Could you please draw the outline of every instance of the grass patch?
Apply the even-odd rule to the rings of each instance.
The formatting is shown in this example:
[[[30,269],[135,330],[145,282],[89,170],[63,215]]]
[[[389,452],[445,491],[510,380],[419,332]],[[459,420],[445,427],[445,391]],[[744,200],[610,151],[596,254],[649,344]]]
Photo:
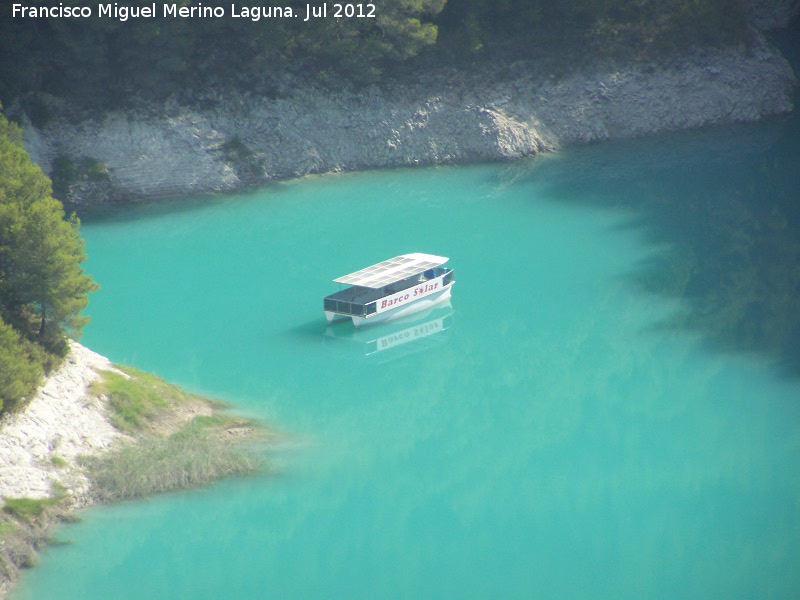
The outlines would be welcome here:
[[[4,514],[4,520],[0,525],[0,575],[7,580],[12,581],[16,578],[20,569],[35,567],[38,560],[37,546],[41,543],[33,529],[25,525],[12,521],[9,516]]]
[[[254,429],[253,423],[221,413],[187,416],[198,407],[220,407],[225,405],[186,392],[156,376],[128,367],[117,367],[123,372],[103,371],[100,379],[92,385],[92,393],[107,398],[112,411],[111,418],[117,428],[136,437],[136,442],[98,456],[82,458],[82,464],[92,483],[92,490],[96,499],[102,502],[141,498],[158,493],[206,484],[218,479],[251,473],[261,468],[262,460],[243,450],[239,443],[242,436],[236,434]]]
[[[114,425],[120,430],[128,433],[141,430],[147,421],[150,421],[162,414],[171,406],[191,398],[197,398],[156,376],[128,367],[118,367],[122,373],[111,371],[102,371],[100,379],[92,384],[90,391],[96,395],[106,397],[112,410],[111,418]]]
[[[245,451],[243,444],[258,427],[251,422],[213,411],[224,404],[186,392],[158,377],[131,368],[115,365],[115,371],[104,371],[90,389],[93,394],[106,397],[111,410],[111,419],[118,428],[128,434],[128,442],[114,450],[91,457],[83,457],[78,461],[91,481],[94,498],[99,501],[116,501],[141,498],[156,494],[210,483],[218,479],[249,474],[263,469],[263,458]],[[38,561],[38,551],[54,542],[47,532],[56,522],[75,519],[69,512],[69,502],[65,487],[54,482],[50,499],[7,499],[0,511],[0,584],[17,580],[21,569],[33,567]],[[68,461],[52,454],[49,461],[57,467],[68,466]]]
[[[56,506],[60,503],[61,499],[57,497],[53,498],[45,498],[41,499],[29,498],[6,498],[3,511],[19,520],[28,521],[32,520],[42,515],[48,507]]]
[[[197,417],[177,432],[167,437],[151,436],[139,440],[137,444],[124,447],[99,457],[87,459],[85,465],[92,484],[93,492],[99,501],[112,501],[142,498],[158,493],[188,488],[209,483],[218,479],[253,473],[261,467],[261,459],[246,452],[227,439],[226,429],[243,423],[228,417]]]
[[[67,511],[62,503],[63,497],[54,489],[55,495],[45,499],[23,498],[6,498],[0,516],[0,576],[7,581],[14,581],[18,575],[19,570],[34,567],[38,561],[38,552],[52,541],[48,533],[50,526],[63,518]]]
[[[69,466],[69,462],[65,459],[61,457],[56,455],[51,455],[50,461],[52,465],[58,468],[63,468]]]

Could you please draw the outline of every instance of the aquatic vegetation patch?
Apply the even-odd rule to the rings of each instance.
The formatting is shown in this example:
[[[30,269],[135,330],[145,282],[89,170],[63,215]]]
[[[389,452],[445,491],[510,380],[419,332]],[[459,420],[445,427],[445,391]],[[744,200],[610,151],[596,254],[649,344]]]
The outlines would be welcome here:
[[[35,567],[38,561],[38,552],[53,541],[48,532],[55,522],[65,520],[67,509],[64,502],[63,490],[54,489],[52,496],[45,498],[5,498],[0,517],[0,584],[5,581],[14,581],[20,569]]]
[[[259,469],[263,462],[238,444],[257,428],[252,422],[215,411],[224,404],[186,392],[156,376],[128,367],[116,366],[120,371],[104,371],[101,378],[91,386],[92,393],[106,398],[111,412],[110,418],[118,429],[134,438],[134,443],[127,443],[101,455],[81,458],[81,463],[92,483],[92,493],[95,499],[102,502],[146,497],[153,494],[206,484],[218,479],[251,473]]]
[[[260,456],[246,451],[243,444],[254,438],[253,434],[262,430],[252,422],[220,412],[223,403],[186,392],[156,376],[128,367],[114,365],[113,369],[100,372],[101,377],[91,385],[89,393],[105,399],[109,409],[109,418],[125,436],[121,436],[117,447],[94,456],[79,456],[77,466],[91,481],[91,497],[76,497],[73,491],[55,482],[46,498],[5,498],[0,511],[0,599],[18,578],[20,570],[37,566],[39,550],[54,543],[49,533],[55,523],[76,520],[71,511],[78,504],[139,498],[162,492],[206,484],[218,479],[252,473],[263,468],[264,462]],[[73,468],[69,460],[52,453],[48,463],[59,469]]]
[[[258,457],[236,446],[239,436],[230,434],[245,426],[250,429],[246,421],[224,416],[198,416],[178,431],[168,436],[148,436],[141,439],[134,445],[128,445],[98,457],[84,459],[96,499],[103,502],[140,498],[159,493],[206,484],[218,479],[252,473],[261,468],[262,462]]]

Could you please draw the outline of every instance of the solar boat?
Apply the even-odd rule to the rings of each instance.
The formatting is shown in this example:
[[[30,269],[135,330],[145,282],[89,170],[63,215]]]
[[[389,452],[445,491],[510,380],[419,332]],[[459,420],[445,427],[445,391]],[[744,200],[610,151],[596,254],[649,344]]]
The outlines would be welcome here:
[[[419,253],[398,256],[333,280],[338,283],[349,286],[324,298],[324,311],[329,324],[340,320],[351,319],[356,328],[406,316],[428,308],[450,297],[454,278],[453,270],[443,266],[449,259],[445,257]]]

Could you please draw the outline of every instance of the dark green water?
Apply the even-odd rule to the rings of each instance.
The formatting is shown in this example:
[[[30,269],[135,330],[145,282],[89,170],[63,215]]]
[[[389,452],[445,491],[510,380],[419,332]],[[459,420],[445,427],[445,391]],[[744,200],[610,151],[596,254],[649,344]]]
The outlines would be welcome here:
[[[796,598],[800,592],[800,233],[798,125],[794,121],[586,148],[508,165],[407,170],[310,178],[236,196],[139,207],[83,220],[91,273],[103,288],[92,297],[83,343],[119,362],[151,370],[196,392],[211,394],[292,435],[291,444],[266,450],[280,473],[224,483],[204,489],[86,511],[81,523],[61,528],[58,538],[75,543],[50,549],[14,596],[18,599],[488,598]],[[349,324],[327,332],[320,299],[335,288],[332,278],[395,255],[417,251],[450,256],[457,277],[451,306],[401,326],[382,325],[353,341]]]

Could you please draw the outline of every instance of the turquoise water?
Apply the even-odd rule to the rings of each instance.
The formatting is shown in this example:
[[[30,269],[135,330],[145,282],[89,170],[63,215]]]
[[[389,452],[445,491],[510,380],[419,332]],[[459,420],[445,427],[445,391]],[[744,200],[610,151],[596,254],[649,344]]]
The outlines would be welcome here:
[[[92,297],[83,343],[114,360],[152,371],[191,390],[211,395],[289,434],[289,442],[266,450],[277,472],[148,500],[87,510],[81,523],[62,527],[57,536],[73,543],[49,549],[15,594],[16,599],[496,598],[796,598],[800,590],[800,399],[797,180],[796,123],[784,123],[591,147],[513,164],[390,171],[313,177],[244,194],[136,207],[84,219],[89,270],[103,288]],[[337,288],[330,279],[395,255],[418,251],[449,256],[457,278],[451,306],[354,336],[350,324],[326,328],[321,298]]]

